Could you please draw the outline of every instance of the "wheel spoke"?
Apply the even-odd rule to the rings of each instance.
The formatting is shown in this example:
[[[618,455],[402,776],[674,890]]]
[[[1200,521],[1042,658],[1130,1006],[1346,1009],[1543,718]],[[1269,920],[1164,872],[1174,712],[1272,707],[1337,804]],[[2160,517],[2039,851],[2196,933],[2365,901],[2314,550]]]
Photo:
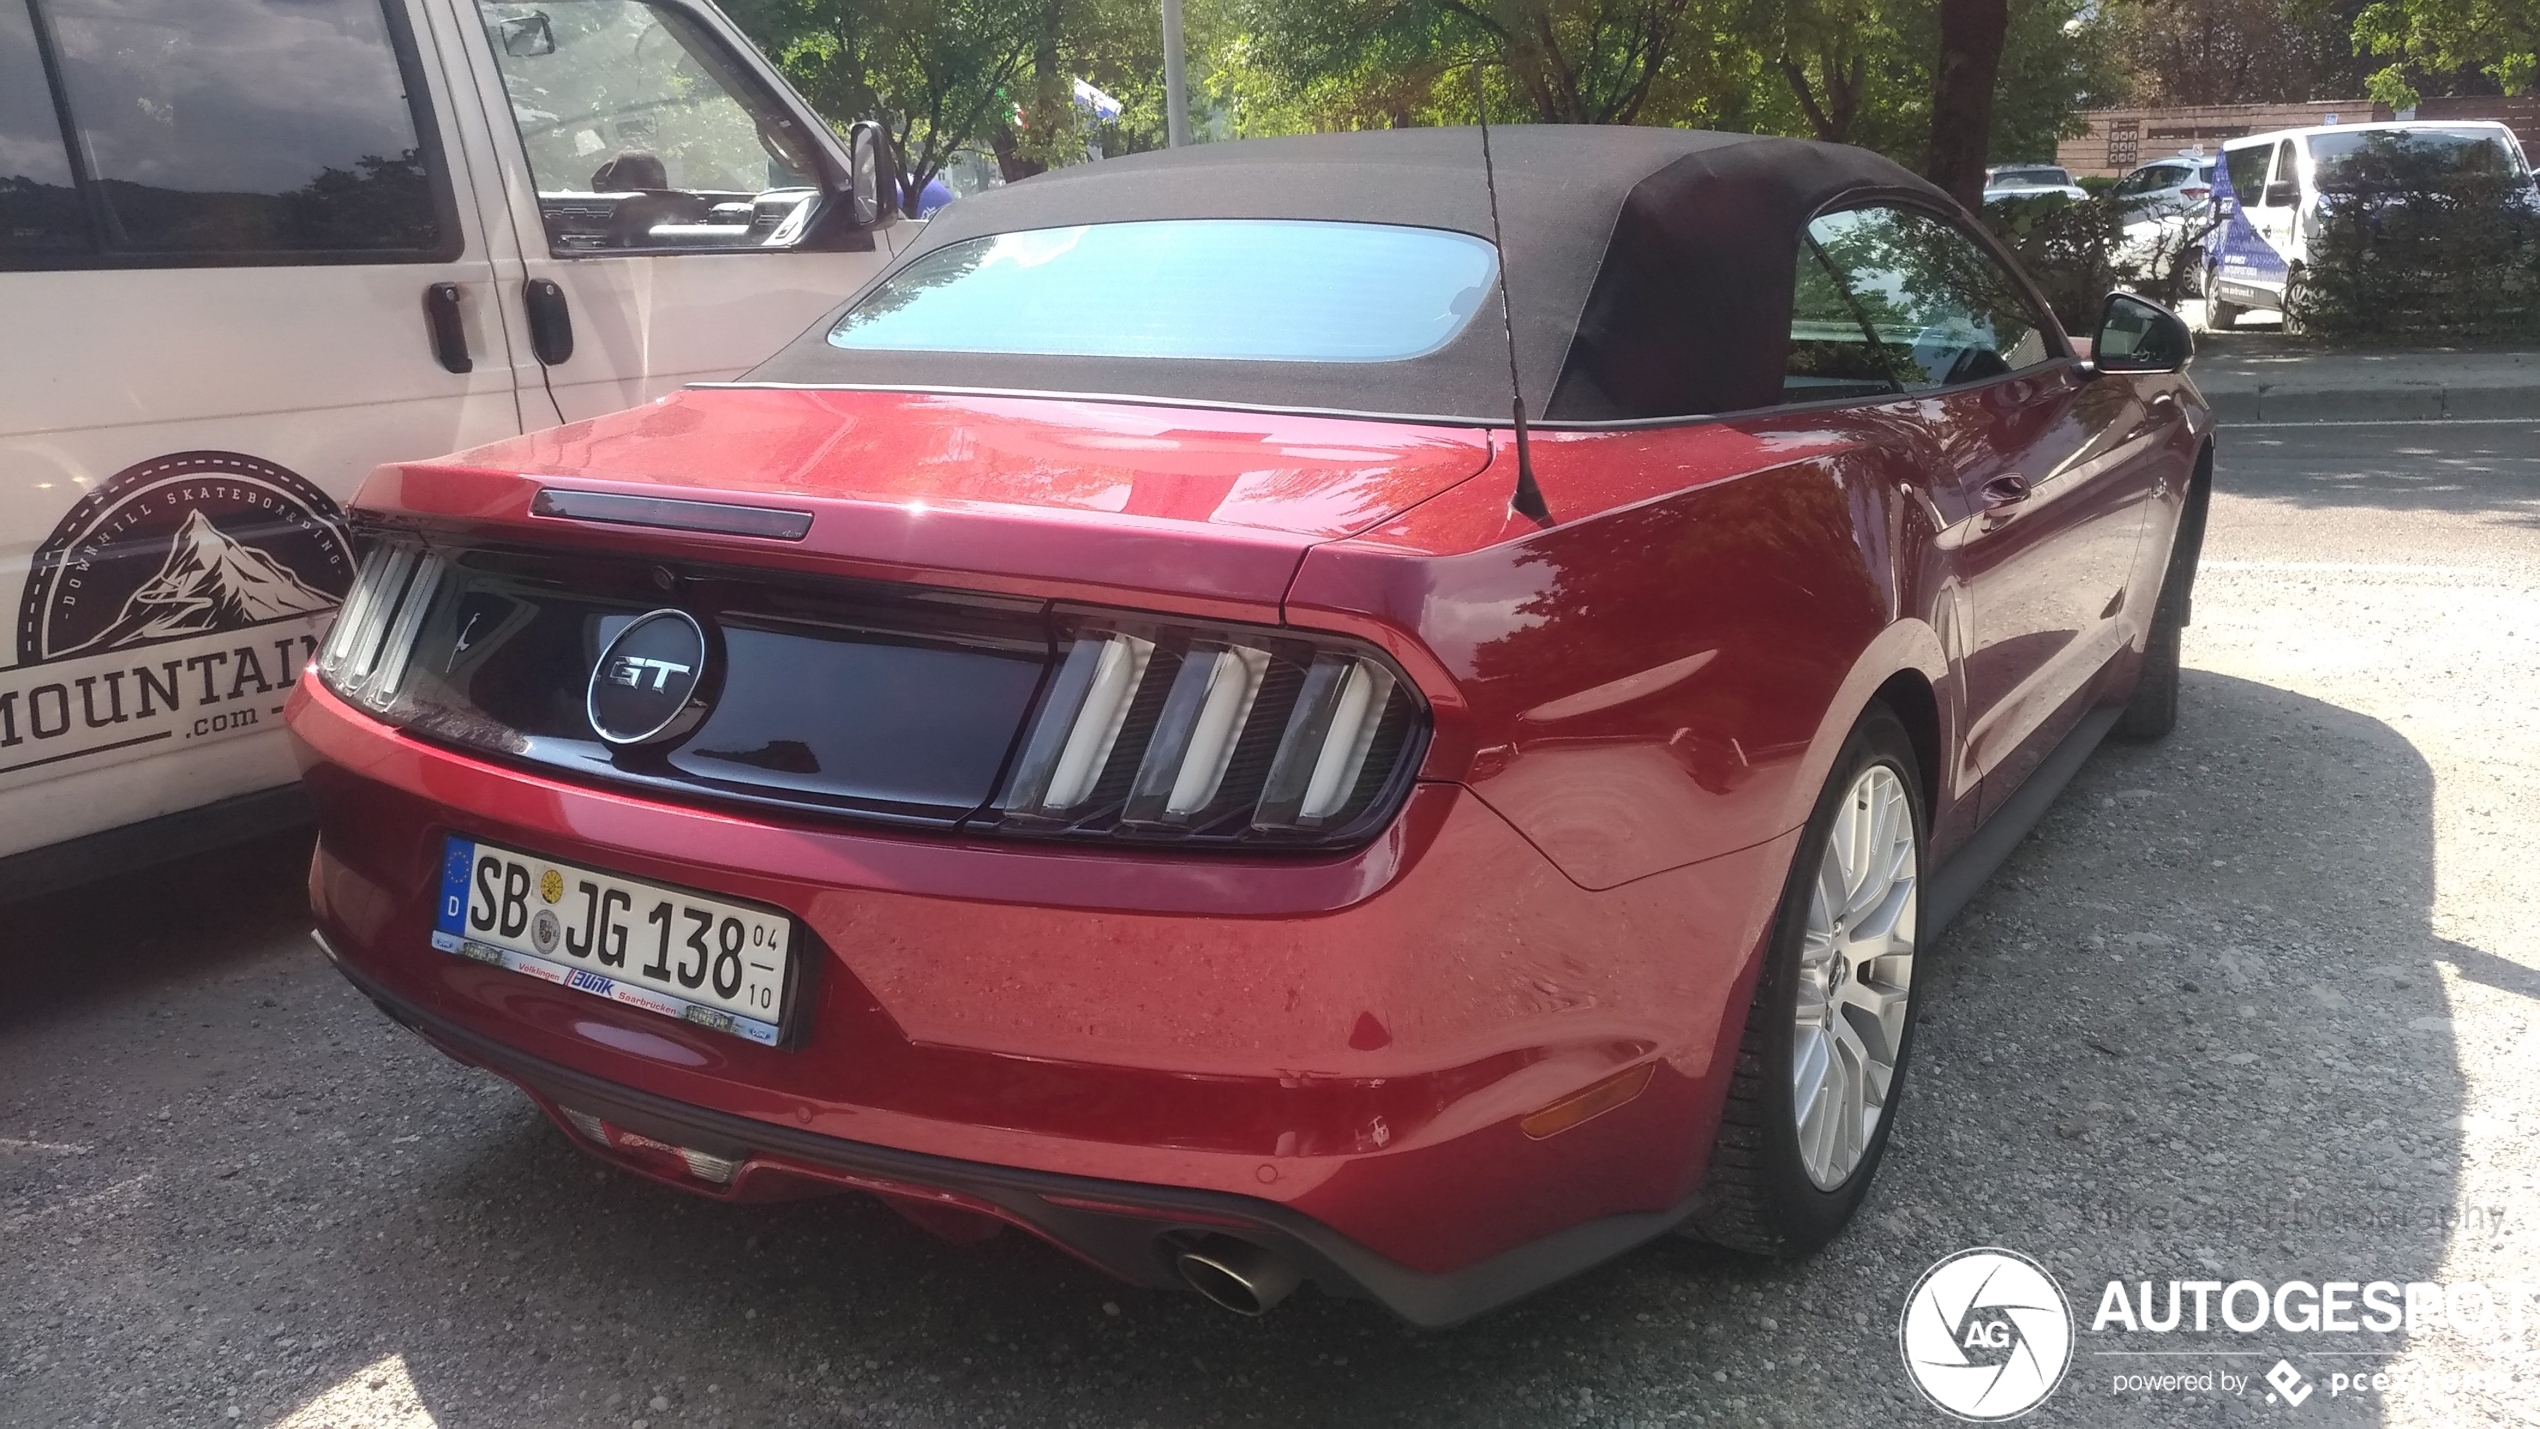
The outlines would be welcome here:
[[[1821,874],[1821,881],[1830,911],[1838,916],[1847,908],[1856,885],[1861,821],[1854,800],[1847,798],[1838,809],[1829,837]]]
[[[1832,1028],[1833,1064],[1840,1071],[1836,1079],[1840,1094],[1833,1109],[1839,1133],[1832,1139],[1834,1156],[1825,1168],[1829,1179],[1840,1182],[1858,1162],[1866,1143],[1862,1130],[1866,1091],[1866,1055],[1858,1040],[1840,1018]]]
[[[1845,915],[1848,922],[1881,900],[1912,850],[1910,825],[1899,836],[1899,822],[1910,817],[1901,788],[1882,766],[1864,777],[1872,815],[1864,822],[1870,827],[1853,870],[1855,877]]]
[[[1910,878],[1893,878],[1888,885],[1883,898],[1851,921],[1847,927],[1845,943],[1855,958],[1881,954],[1901,941],[1905,949],[1911,951],[1913,930],[1908,915],[1915,908],[1914,883]]]
[[[1892,1071],[1901,1045],[1905,1010],[1909,994],[1903,989],[1892,990],[1847,986],[1839,999],[1833,1024],[1837,1041],[1860,1047],[1866,1065],[1883,1075],[1873,1079],[1873,1088],[1884,1101],[1884,1074]]]
[[[1829,1134],[1842,1114],[1836,1088],[1828,1084],[1834,1070],[1830,1040],[1821,1030],[1813,1029],[1802,1038],[1804,1046],[1797,1054],[1805,1058],[1794,1080],[1793,1105],[1798,1143],[1803,1160],[1814,1174],[1823,1163]]]

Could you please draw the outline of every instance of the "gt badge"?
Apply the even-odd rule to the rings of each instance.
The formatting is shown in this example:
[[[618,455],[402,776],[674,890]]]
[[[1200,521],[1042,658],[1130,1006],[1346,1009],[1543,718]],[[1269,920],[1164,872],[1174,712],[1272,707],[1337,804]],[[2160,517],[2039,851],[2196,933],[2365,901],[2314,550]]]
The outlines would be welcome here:
[[[587,714],[595,732],[611,745],[630,746],[666,742],[687,734],[701,721],[708,707],[702,695],[709,646],[702,626],[683,610],[664,609],[651,612],[630,623],[602,650],[589,679],[586,698]]]

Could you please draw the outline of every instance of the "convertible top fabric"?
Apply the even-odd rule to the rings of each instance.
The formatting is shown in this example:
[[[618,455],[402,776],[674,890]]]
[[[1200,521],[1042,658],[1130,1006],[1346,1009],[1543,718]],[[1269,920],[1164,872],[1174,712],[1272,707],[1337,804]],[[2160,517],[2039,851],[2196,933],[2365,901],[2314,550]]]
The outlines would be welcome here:
[[[1838,200],[1888,193],[1953,211],[1944,194],[1887,160],[1861,149],[1797,140],[1653,128],[1521,125],[1491,129],[1516,354],[1530,420],[1594,422],[1698,415],[1768,406],[1781,399],[1799,234],[1812,215]],[[972,196],[942,210],[892,270],[947,244],[1002,232],[1118,221],[1178,218],[1323,219],[1436,227],[1491,237],[1479,131],[1469,127],[1358,132],[1202,145],[1070,167]],[[1510,410],[1508,357],[1496,302],[1487,303],[1447,346],[1423,357],[1378,364],[1167,360],[838,349],[825,336],[851,300],[742,382],[1078,393],[1506,423]]]

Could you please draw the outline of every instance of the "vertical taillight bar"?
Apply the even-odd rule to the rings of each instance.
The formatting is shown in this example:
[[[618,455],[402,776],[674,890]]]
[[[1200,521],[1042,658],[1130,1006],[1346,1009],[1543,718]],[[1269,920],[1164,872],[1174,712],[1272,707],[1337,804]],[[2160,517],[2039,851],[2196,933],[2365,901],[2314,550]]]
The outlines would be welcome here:
[[[1238,645],[1220,646],[1199,645],[1186,653],[1134,780],[1123,817],[1130,822],[1179,822],[1205,810],[1215,799],[1272,657],[1268,651]]]
[[[372,675],[364,692],[369,705],[383,710],[393,701],[404,676],[417,635],[434,598],[446,564],[439,556],[426,553],[417,561],[390,628],[382,640]]]
[[[1343,654],[1318,655],[1306,676],[1269,774],[1253,823],[1255,828],[1313,828],[1345,808],[1364,768],[1368,751],[1387,710],[1394,689],[1393,675],[1370,661]]]
[[[1154,651],[1154,643],[1116,631],[1077,639],[1052,683],[1050,693],[1009,785],[1003,806],[1010,811],[1039,815],[1059,814],[1082,803],[1093,791],[1108,760]]]
[[[319,656],[320,678],[340,695],[385,710],[393,701],[403,679],[414,644],[447,566],[442,558],[413,545],[399,543],[377,546],[366,560]]]

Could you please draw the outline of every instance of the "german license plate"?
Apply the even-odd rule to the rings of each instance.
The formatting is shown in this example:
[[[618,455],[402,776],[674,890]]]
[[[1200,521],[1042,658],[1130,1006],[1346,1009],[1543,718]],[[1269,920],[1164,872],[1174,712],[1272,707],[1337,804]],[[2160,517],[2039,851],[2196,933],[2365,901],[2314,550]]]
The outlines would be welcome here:
[[[448,838],[433,947],[625,1005],[772,1045],[778,1043],[792,950],[793,921],[783,913],[556,861],[451,834]]]

